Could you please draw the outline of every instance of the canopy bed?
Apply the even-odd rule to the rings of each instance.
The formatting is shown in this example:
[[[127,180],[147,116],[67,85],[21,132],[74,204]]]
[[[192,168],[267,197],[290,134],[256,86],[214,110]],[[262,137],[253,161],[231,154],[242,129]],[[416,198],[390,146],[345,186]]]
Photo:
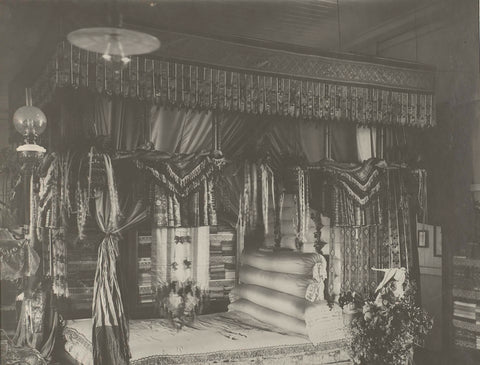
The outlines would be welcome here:
[[[308,361],[315,363],[331,362],[349,363],[348,357],[343,349],[343,320],[338,310],[332,312],[323,300],[314,304],[309,302],[304,298],[306,286],[317,283],[312,278],[312,272],[317,265],[324,265],[319,254],[298,254],[293,256],[283,253],[252,253],[242,255],[242,268],[262,267],[264,272],[273,277],[278,276],[278,265],[267,264],[283,262],[283,271],[289,272],[290,279],[302,283],[294,296],[275,289],[267,289],[269,281],[258,282],[263,278],[254,274],[249,277],[259,285],[245,284],[232,294],[232,303],[229,312],[201,315],[193,322],[185,325],[181,330],[173,328],[167,319],[130,320],[130,346],[132,353],[131,364],[173,364],[216,363],[223,361],[245,364],[255,361],[266,363],[304,363]],[[80,320],[67,320],[64,331],[65,341],[65,352],[61,355],[79,364],[93,364],[92,351],[92,343],[90,339],[91,319]],[[266,311],[258,304],[273,299],[277,310]],[[280,307],[295,316],[286,315],[282,318],[278,318]],[[313,329],[316,320],[329,328]],[[288,291],[277,284],[276,289]],[[282,275],[277,278],[282,281]]]
[[[410,224],[425,208],[425,170],[406,166],[420,155],[422,134],[435,125],[432,69],[419,65],[295,54],[171,33],[167,46],[147,57],[133,57],[126,67],[61,41],[46,68],[31,86],[33,103],[43,108],[49,117],[49,127],[43,140],[51,153],[37,170],[36,237],[50,254],[44,256],[44,273],[52,278],[54,295],[69,298],[66,270],[60,258],[68,255],[71,242],[64,230],[77,226],[76,236],[85,242],[92,238],[88,226],[101,236],[94,278],[92,319],[67,320],[63,332],[66,356],[80,364],[104,364],[211,363],[228,359],[243,364],[255,359],[268,363],[312,361],[346,363],[341,314],[334,302],[342,290],[372,290],[379,282],[369,267],[417,269]],[[130,275],[124,261],[131,252],[128,232],[132,227],[146,221],[150,224],[151,274],[145,279],[155,306],[155,319],[130,320],[121,277]],[[227,263],[211,263],[215,251],[233,258],[235,288],[230,293],[229,313],[205,314],[216,266],[222,266],[222,280],[226,280]],[[212,244],[212,228],[224,224],[234,229],[235,243]],[[308,258],[297,273],[277,269],[300,257]],[[209,52],[187,51],[186,45],[193,41],[204,43]],[[265,292],[276,296],[275,310],[267,308]],[[186,315],[196,317],[193,322],[178,321]],[[260,254],[259,248],[271,247],[268,253]],[[329,264],[313,247],[320,253],[322,245]],[[409,208],[415,200],[420,210]],[[287,246],[287,232],[293,237]],[[179,340],[185,347],[177,348]]]

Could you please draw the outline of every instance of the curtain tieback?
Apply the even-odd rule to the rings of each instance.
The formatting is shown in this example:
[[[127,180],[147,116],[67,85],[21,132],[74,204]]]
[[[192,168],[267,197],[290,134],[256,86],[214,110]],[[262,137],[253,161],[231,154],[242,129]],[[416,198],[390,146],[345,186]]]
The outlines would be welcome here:
[[[105,237],[102,241],[101,245],[105,245],[103,247],[108,250],[113,250],[116,259],[118,257],[119,253],[118,246],[118,242],[120,237],[120,233],[109,232],[105,232]]]
[[[120,233],[116,232],[105,232],[105,238],[110,238],[118,241],[119,240],[121,236]]]

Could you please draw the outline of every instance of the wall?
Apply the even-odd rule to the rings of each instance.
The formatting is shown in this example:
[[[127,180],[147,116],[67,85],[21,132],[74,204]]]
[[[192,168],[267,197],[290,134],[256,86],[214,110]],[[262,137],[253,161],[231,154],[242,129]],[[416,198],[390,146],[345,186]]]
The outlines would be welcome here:
[[[478,22],[478,12],[470,1],[460,1],[455,3],[450,9],[448,18],[434,20],[434,22],[416,30],[412,30],[377,43],[377,56],[388,57],[435,65],[437,69],[436,82],[436,97],[438,103],[448,102],[454,105],[462,104],[478,99],[479,71]]]
[[[417,232],[421,230],[427,231],[427,246],[418,248],[420,271],[421,276],[420,278],[421,300],[422,306],[434,317],[434,326],[432,332],[427,341],[427,347],[436,350],[440,350],[442,346],[442,292],[442,258],[436,255],[435,244],[441,247],[442,241],[442,234],[441,227],[423,224],[417,224]]]
[[[426,308],[436,316],[437,322],[428,347],[435,349],[442,348],[448,355],[451,344],[450,337],[451,300],[450,289],[451,256],[456,246],[473,239],[473,209],[472,196],[469,190],[472,183],[480,183],[480,102],[479,23],[478,0],[440,0],[433,2],[431,6],[411,15],[410,19],[398,19],[378,29],[374,33],[361,35],[363,42],[352,45],[359,51],[382,57],[388,57],[434,65],[436,69],[436,94],[438,127],[426,133],[425,162],[429,171],[429,193],[432,203],[431,219],[434,223],[442,226],[443,256],[441,260],[432,256],[431,249],[419,249],[422,296]],[[443,264],[443,278],[438,275]],[[443,356],[445,363],[449,363],[448,356]],[[443,336],[443,344],[439,339]]]
[[[453,231],[453,240],[459,243],[472,238],[471,221],[472,212],[471,207],[470,183],[480,183],[480,132],[479,124],[480,108],[480,77],[478,19],[478,0],[459,0],[455,1],[438,1],[440,5],[423,15],[431,18],[426,25],[377,41],[375,49],[378,56],[396,58],[433,65],[437,68],[436,83],[437,118],[440,130],[449,131],[441,142],[450,155],[445,157],[451,164],[451,177],[449,182],[452,186],[452,200],[443,208],[452,211],[452,219],[445,217],[443,223],[454,222],[451,227],[443,227],[448,231]],[[439,156],[434,156],[432,168],[436,169],[447,167],[434,165]]]

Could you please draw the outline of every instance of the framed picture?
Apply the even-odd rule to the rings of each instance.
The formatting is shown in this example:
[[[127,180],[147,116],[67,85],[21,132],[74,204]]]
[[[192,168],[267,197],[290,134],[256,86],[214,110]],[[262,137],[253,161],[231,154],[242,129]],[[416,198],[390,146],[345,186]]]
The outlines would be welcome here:
[[[434,232],[434,243],[433,241],[434,247],[434,256],[437,257],[441,257],[442,255],[442,246],[441,227],[435,227]],[[438,233],[437,231],[438,229]]]
[[[426,230],[419,230],[418,233],[418,247],[427,248],[428,246],[428,231]]]

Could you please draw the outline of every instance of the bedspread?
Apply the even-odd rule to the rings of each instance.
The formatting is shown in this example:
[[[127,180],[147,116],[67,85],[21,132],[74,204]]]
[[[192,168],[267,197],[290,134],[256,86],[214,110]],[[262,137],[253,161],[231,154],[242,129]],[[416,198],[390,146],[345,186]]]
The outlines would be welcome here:
[[[317,345],[311,344],[307,338],[286,334],[276,327],[260,322],[245,314],[236,312],[230,312],[199,316],[192,325],[177,331],[164,319],[130,320],[130,345],[132,356],[131,365],[181,364],[204,364],[225,360],[236,363],[244,360],[247,364],[253,358],[263,358],[261,363],[284,364],[290,364],[297,363],[291,358],[296,356],[298,363],[329,363],[336,361],[348,363],[348,358],[343,350],[344,345],[343,341],[328,342]],[[93,365],[91,338],[91,319],[69,320],[64,331],[65,341],[65,351],[79,363],[83,365]],[[284,356],[289,356],[290,360],[286,361]]]

